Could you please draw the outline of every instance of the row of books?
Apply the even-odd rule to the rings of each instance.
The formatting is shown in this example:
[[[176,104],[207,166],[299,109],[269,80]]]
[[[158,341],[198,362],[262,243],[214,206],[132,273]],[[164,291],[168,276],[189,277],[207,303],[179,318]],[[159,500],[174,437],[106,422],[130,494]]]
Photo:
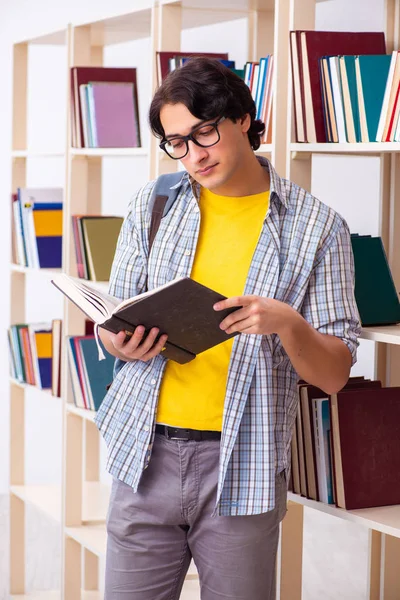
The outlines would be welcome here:
[[[137,86],[137,76],[135,68],[77,67],[72,67],[71,72],[71,128],[72,146],[80,148],[115,147],[141,147]]]
[[[73,147],[84,148],[141,147],[138,107],[137,76],[136,68],[88,67],[72,67],[71,72],[71,134]],[[159,85],[170,72],[182,66],[186,61],[195,56],[204,56],[218,59],[245,80],[252,92],[257,108],[257,118],[261,118],[266,124],[265,142],[270,139],[270,127],[272,104],[272,92],[273,60],[272,56],[261,58],[259,62],[248,62],[244,69],[236,69],[235,61],[229,60],[227,53],[171,52],[157,52],[157,75]]]
[[[63,189],[59,188],[18,188],[17,193],[12,195],[12,261],[16,264],[33,268],[61,268],[62,260]]]
[[[256,107],[256,118],[262,120],[265,125],[265,131],[261,139],[261,143],[271,143],[272,139],[272,112],[273,90],[273,68],[274,62],[273,55],[269,55],[261,58],[259,62],[252,62],[248,61],[245,66],[244,73],[244,81],[248,86],[252,94]]]
[[[290,33],[290,42],[293,85],[296,142],[321,143],[335,141],[376,141],[372,135],[378,112],[378,121],[382,106],[382,100],[377,99],[379,94],[375,98],[375,85],[381,88],[383,76],[377,65],[389,59],[363,60],[365,55],[386,55],[385,37],[383,32],[347,32],[301,31],[297,30]],[[355,57],[362,59],[356,61]]]
[[[115,252],[118,236],[123,221],[122,217],[94,215],[72,215],[73,232],[78,276],[78,277],[94,281],[108,281],[110,277],[111,268]]]
[[[14,324],[8,330],[8,336],[10,363],[10,375],[19,382],[35,386],[41,389],[52,389],[53,395],[60,395],[59,375],[61,340],[61,320],[54,320],[50,323]]]
[[[109,353],[105,352],[105,360],[99,361],[97,345],[94,335],[86,335],[82,336],[68,336],[66,340],[69,372],[75,406],[79,408],[97,411],[107,392],[107,388],[112,381],[113,377],[114,358]]]
[[[400,469],[400,387],[384,388],[380,381],[372,381],[359,377],[350,378],[344,389],[336,394],[329,395],[314,386],[302,382],[298,384],[299,403],[292,443],[292,464],[291,483],[293,492],[314,500],[336,505],[347,510],[400,504],[400,484],[398,476]]]
[[[357,56],[341,56],[327,57],[320,59],[321,78],[324,116],[327,138],[329,142],[391,142],[400,140],[400,123],[399,119],[400,105],[398,94],[400,81],[400,61],[398,52],[393,52],[391,56],[386,54]]]
[[[83,336],[70,336],[63,340],[62,333],[62,320],[56,319],[49,323],[17,324],[11,326],[8,331],[10,366],[10,375],[19,382],[35,386],[41,389],[50,389],[54,396],[60,396],[61,386],[61,362],[62,342],[66,343],[69,370],[75,406],[93,411],[98,409],[107,391],[107,386],[112,382],[114,359],[110,354],[106,353],[106,360],[98,361],[98,351],[93,329],[93,321],[85,320],[85,332]]]

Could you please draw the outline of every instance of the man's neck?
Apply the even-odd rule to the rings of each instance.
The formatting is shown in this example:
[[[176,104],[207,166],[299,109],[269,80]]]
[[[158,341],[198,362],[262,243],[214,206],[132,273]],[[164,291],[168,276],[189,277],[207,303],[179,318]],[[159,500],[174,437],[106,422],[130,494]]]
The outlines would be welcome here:
[[[231,196],[238,197],[254,195],[268,191],[270,188],[270,178],[268,169],[261,165],[253,151],[251,150],[240,163],[240,168],[236,171],[234,176],[224,185],[212,191],[217,194],[223,196]]]

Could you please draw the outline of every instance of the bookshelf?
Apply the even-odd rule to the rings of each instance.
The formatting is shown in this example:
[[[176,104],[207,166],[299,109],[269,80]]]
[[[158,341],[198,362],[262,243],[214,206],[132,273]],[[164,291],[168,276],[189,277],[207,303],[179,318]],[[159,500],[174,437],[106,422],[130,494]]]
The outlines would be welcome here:
[[[395,234],[400,231],[398,166],[400,143],[344,144],[294,144],[288,32],[292,29],[312,29],[315,23],[315,0],[216,0],[140,0],[129,14],[113,15],[100,21],[76,24],[14,45],[12,168],[12,189],[26,186],[27,162],[32,157],[63,157],[65,162],[63,271],[75,276],[75,260],[71,222],[71,214],[102,213],[101,189],[103,157],[129,160],[146,158],[149,179],[179,166],[166,159],[153,138],[147,148],[77,149],[71,147],[69,107],[66,115],[67,129],[65,148],[36,151],[27,147],[27,81],[29,44],[64,44],[67,49],[66,79],[72,66],[86,65],[99,66],[103,64],[104,48],[109,45],[150,37],[150,54],[148,58],[150,89],[154,91],[156,83],[155,54],[157,50],[181,49],[181,31],[195,26],[215,24],[248,17],[248,59],[253,60],[268,52],[275,55],[275,97],[288,100],[274,103],[272,144],[261,146],[257,153],[269,156],[280,174],[310,190],[313,155],[318,153],[352,155],[375,155],[380,157],[382,174],[381,205],[381,231],[396,282],[400,284],[400,242]],[[61,486],[26,485],[24,462],[25,395],[27,386],[10,379],[10,501],[11,557],[10,584],[12,598],[51,600],[97,600],[102,597],[99,589],[100,561],[104,558],[106,543],[105,516],[110,488],[100,482],[100,462],[98,433],[93,421],[93,413],[74,407],[64,352],[62,389],[63,421],[61,434],[63,441],[62,462],[63,474]],[[289,493],[288,514],[283,522],[278,564],[278,596],[283,600],[301,600],[303,514],[304,506],[362,525],[370,531],[368,600],[390,600],[400,597],[397,558],[400,551],[400,506],[347,511]],[[25,504],[31,504],[60,524],[63,542],[61,591],[26,593],[24,567],[25,557]],[[378,343],[376,374],[388,385],[398,385],[400,326],[363,329],[362,338]],[[10,272],[12,297],[10,323],[24,322],[26,311],[25,284],[27,273],[40,278],[48,273],[11,264]],[[398,0],[386,0],[387,22],[386,35],[388,52],[399,45]],[[77,308],[65,301],[63,311],[64,335],[77,335],[83,333],[84,321]],[[188,576],[188,589],[193,589],[193,599],[199,597],[196,571],[192,569]]]

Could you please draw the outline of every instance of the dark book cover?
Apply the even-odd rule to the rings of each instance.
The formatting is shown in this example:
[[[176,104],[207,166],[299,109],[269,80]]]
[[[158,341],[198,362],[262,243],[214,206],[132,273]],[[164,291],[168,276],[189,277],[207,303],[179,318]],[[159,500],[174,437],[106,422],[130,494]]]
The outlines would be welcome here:
[[[237,334],[228,334],[220,329],[219,325],[227,315],[235,311],[240,307],[227,309],[223,311],[215,311],[212,305],[226,297],[189,278],[183,278],[162,289],[119,310],[101,326],[116,333],[122,330],[133,331],[139,325],[144,326],[147,331],[154,327],[159,328],[161,334],[168,334],[168,339],[164,356],[180,362],[187,362],[192,359],[198,354],[232,337]]]
[[[352,235],[351,240],[355,265],[355,296],[363,327],[394,324],[400,322],[400,303],[381,238],[366,236]]]
[[[93,67],[84,66],[80,67],[73,67],[71,71],[71,101],[74,108],[75,123],[79,126],[76,131],[75,147],[83,147],[84,136],[83,131],[82,110],[79,89],[80,85],[92,83],[106,82],[107,83],[133,83],[133,89],[136,109],[138,106],[137,81],[136,68],[128,68],[122,67],[118,68],[104,67]],[[142,145],[139,137],[137,146]],[[138,121],[138,131],[140,129]]]
[[[339,393],[331,397],[333,416],[332,424],[334,440],[337,435],[337,439],[334,449],[337,475],[340,479],[338,491],[342,485],[342,490],[337,499],[338,506],[349,510],[388,505],[400,504],[400,386],[391,388],[354,390]]]
[[[325,131],[323,108],[323,103],[321,91],[319,68],[319,59],[324,56],[357,55],[386,54],[385,39],[383,32],[347,32],[325,31],[304,31],[306,39],[307,56],[302,58],[307,61],[310,80],[317,143],[322,143],[327,141]]]

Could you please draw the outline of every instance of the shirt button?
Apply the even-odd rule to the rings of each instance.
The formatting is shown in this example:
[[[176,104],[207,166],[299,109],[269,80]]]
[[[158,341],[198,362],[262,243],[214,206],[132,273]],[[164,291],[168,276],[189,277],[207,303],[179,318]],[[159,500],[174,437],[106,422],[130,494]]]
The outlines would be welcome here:
[[[157,382],[157,380],[156,379],[152,379],[151,381],[151,385],[155,385]]]
[[[198,213],[200,209],[199,208],[197,205],[194,207],[194,212]]]
[[[186,250],[185,253],[186,256],[190,256],[191,255],[191,251],[190,250]]]
[[[144,428],[143,428],[145,432],[148,432],[149,430],[149,426],[144,426]]]

